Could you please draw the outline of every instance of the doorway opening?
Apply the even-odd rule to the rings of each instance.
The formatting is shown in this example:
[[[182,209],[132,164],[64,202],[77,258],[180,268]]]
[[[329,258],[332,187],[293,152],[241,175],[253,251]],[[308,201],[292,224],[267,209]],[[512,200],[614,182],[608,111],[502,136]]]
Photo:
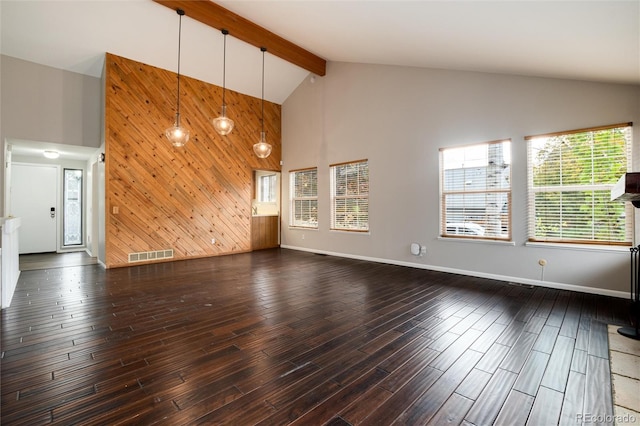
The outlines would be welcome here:
[[[6,166],[0,176],[4,175],[4,209],[4,216],[21,217],[20,239],[29,240],[19,245],[20,254],[33,253],[54,253],[86,251],[92,256],[98,253],[100,224],[99,181],[103,178],[97,165],[99,161],[99,149],[94,147],[76,146],[38,141],[7,139],[4,144]],[[45,151],[56,151],[59,158],[49,158],[44,156]],[[52,168],[53,175],[47,174],[46,179],[34,179]],[[46,225],[46,233],[42,230]],[[44,204],[40,206],[36,201]]]
[[[254,188],[252,200],[252,250],[278,247],[280,243],[280,172],[265,170],[255,170],[254,175],[253,184]]]

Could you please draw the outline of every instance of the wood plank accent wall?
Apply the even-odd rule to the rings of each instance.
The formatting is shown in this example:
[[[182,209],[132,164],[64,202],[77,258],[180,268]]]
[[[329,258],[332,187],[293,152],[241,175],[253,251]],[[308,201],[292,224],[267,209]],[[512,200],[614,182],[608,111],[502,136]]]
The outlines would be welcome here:
[[[173,124],[175,117],[177,84],[175,73],[107,53],[105,65],[105,113],[106,267],[128,266],[128,253],[174,249],[174,260],[251,251],[251,206],[253,169],[280,170],[281,148],[281,106],[265,101],[265,129],[268,141],[274,148],[268,159],[259,159],[253,154],[252,145],[259,140],[261,122],[261,99],[226,90],[227,115],[235,121],[235,127],[231,135],[221,136],[214,131],[211,121],[220,111],[223,88],[181,75],[180,87],[181,124],[191,130],[191,139],[184,148],[175,148],[165,139],[164,130]],[[262,78],[260,72],[256,72],[256,79]]]

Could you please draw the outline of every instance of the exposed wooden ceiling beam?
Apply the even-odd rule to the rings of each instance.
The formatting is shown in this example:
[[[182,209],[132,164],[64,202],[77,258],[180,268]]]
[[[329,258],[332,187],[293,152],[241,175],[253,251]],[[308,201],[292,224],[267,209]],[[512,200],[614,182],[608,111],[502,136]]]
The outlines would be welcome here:
[[[173,10],[181,9],[185,11],[185,15],[201,22],[218,30],[227,29],[230,35],[249,44],[259,47],[266,47],[268,52],[319,76],[324,76],[326,72],[326,61],[300,47],[256,24],[208,0],[152,0]]]

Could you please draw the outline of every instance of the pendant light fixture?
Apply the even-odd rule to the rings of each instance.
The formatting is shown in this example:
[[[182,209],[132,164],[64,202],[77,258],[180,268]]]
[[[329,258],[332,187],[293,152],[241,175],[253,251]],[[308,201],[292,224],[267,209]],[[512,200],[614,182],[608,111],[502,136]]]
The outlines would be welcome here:
[[[262,110],[261,127],[260,139],[258,143],[254,144],[253,147],[254,152],[258,158],[266,158],[270,155],[272,150],[272,146],[266,142],[264,127],[264,75],[265,53],[268,49],[265,47],[261,47],[262,55],[262,102],[261,106]]]
[[[226,74],[226,37],[229,33],[227,29],[222,29],[221,31],[224,37],[223,52],[223,91],[221,112],[220,116],[212,120],[213,126],[217,133],[223,136],[229,134],[233,130],[234,126],[234,121],[226,116],[226,104],[225,100],[226,84],[225,78]]]
[[[188,142],[190,134],[189,130],[181,126],[180,121],[180,57],[181,35],[181,28],[182,16],[186,13],[181,9],[177,9],[176,11],[180,18],[179,23],[178,50],[177,88],[177,108],[176,117],[174,125],[165,130],[165,135],[174,147],[182,147]]]

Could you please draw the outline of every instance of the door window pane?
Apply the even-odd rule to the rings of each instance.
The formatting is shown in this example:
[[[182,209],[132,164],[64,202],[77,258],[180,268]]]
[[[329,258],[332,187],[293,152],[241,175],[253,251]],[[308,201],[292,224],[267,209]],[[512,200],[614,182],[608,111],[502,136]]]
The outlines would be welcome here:
[[[82,229],[82,170],[70,169],[64,169],[63,218],[63,246],[76,245],[81,245],[83,240]]]

